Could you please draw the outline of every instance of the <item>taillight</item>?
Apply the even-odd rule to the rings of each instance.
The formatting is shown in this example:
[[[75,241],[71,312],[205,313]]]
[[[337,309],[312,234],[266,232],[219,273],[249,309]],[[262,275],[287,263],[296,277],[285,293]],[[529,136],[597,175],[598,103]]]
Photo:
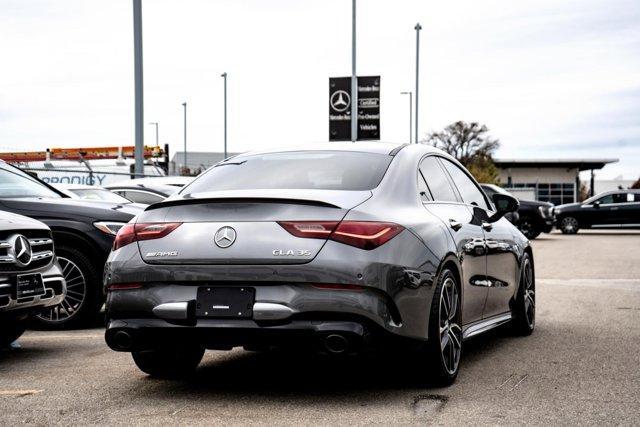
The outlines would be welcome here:
[[[291,234],[297,237],[310,238],[317,238],[326,239],[340,222],[338,221],[298,221],[294,222],[278,222],[281,226]]]
[[[325,222],[327,221],[291,221],[287,222],[278,222],[281,226],[291,234],[298,237],[315,238],[323,238],[328,239],[366,250],[372,250],[382,245],[400,233],[404,228],[398,224],[383,222],[359,221]]]
[[[166,236],[182,224],[183,223],[141,223],[137,224],[126,224],[118,231],[113,244],[113,250],[116,250],[131,243],[138,241],[157,239]]]

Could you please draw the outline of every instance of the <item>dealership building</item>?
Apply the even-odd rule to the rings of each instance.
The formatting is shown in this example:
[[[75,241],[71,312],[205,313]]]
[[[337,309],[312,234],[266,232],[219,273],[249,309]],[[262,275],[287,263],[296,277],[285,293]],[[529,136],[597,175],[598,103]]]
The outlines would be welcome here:
[[[603,168],[608,164],[617,162],[619,159],[497,159],[493,160],[500,172],[500,183],[506,189],[522,199],[546,201],[556,204],[572,203],[578,201],[580,182],[579,174],[583,171],[590,171],[590,179],[589,188],[594,189],[595,171]]]

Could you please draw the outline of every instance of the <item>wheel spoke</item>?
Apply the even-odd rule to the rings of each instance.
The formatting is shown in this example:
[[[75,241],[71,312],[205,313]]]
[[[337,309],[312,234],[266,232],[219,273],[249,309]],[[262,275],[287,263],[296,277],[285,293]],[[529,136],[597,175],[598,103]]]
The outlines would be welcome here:
[[[441,338],[441,350],[444,354],[444,351],[446,347],[449,343],[450,339],[448,332],[447,334],[444,334]]]

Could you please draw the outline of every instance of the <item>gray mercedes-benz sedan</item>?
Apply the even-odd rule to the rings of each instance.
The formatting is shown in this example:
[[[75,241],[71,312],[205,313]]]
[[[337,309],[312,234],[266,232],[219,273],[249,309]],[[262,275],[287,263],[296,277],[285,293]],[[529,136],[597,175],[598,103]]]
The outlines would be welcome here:
[[[233,157],[215,165],[175,195],[148,208],[119,231],[106,264],[104,282],[108,293],[106,342],[113,350],[131,352],[139,369],[153,376],[182,375],[196,368],[206,349],[297,347],[314,348],[324,353],[347,354],[378,347],[413,350],[425,357],[424,372],[443,383],[451,383],[457,375],[464,340],[508,322],[518,334],[531,334],[535,323],[535,289],[533,255],[528,240],[502,216],[517,209],[518,201],[507,194],[496,194],[491,202],[470,174],[449,155],[426,145],[395,145],[379,143],[329,144],[291,149],[255,151]]]

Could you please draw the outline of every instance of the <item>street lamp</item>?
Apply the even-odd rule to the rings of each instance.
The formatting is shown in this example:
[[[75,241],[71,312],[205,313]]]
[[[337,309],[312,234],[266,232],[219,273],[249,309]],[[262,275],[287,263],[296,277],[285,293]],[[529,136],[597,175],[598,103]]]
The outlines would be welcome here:
[[[414,28],[416,31],[416,73],[415,80],[416,78],[415,87],[415,141],[416,145],[418,143],[419,133],[419,129],[418,125],[419,121],[419,51],[419,43],[420,41],[419,34],[422,27],[418,22]]]
[[[159,134],[158,127],[159,123],[157,122],[150,122],[149,124],[151,125],[155,125],[156,144],[156,147],[160,146],[159,145]]]
[[[184,126],[184,165],[183,167],[185,171],[187,168],[187,104],[188,103],[184,102],[182,103],[184,115],[184,122],[183,120]]]
[[[224,159],[228,158],[227,157],[227,73],[225,72],[220,75],[222,76],[224,80]]]
[[[133,0],[134,42],[134,103],[135,107],[134,111],[135,123],[135,147],[134,151],[135,167],[135,172],[137,177],[141,176],[144,172],[144,131],[143,126],[144,120],[143,97],[143,55],[142,32],[142,19],[141,0]]]
[[[358,97],[358,90],[356,68],[356,0],[352,0],[352,64],[351,87],[351,141],[353,142],[357,141],[358,108],[357,109]]]
[[[412,133],[413,131],[413,123],[412,125],[413,115],[412,111],[413,109],[413,93],[410,91],[404,91],[406,92],[401,92],[401,95],[409,95],[409,127],[410,131],[409,144],[411,144],[413,139]]]

